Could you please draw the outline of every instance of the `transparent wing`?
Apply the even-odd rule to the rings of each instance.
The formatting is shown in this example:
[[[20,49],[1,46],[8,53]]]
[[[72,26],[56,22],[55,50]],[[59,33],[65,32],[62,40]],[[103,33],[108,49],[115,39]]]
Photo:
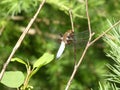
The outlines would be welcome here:
[[[81,47],[85,46],[85,45],[87,42],[89,38],[89,34],[87,29],[86,31],[80,32],[76,32],[74,35],[74,39],[73,44],[74,42],[77,49],[77,47]],[[74,44],[70,45],[71,46]]]

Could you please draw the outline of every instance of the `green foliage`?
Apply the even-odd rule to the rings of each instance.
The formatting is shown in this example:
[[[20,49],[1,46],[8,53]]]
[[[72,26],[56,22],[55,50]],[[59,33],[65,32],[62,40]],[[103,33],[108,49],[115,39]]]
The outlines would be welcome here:
[[[118,87],[117,84],[120,84],[120,77],[119,79],[120,75],[120,69],[119,71],[120,67],[120,25],[118,25],[118,26],[114,28],[107,34],[105,36],[103,39],[104,39],[105,43],[107,43],[107,49],[104,51],[107,53],[107,57],[110,57],[112,59],[111,63],[107,65],[110,71],[110,72],[105,75],[106,76],[106,80],[108,84],[103,85],[104,88],[101,88],[102,87],[100,84],[100,88],[102,89],[99,90],[110,90],[108,89],[103,89],[106,88],[108,86],[110,88],[112,88],[112,90],[118,90],[119,85]],[[112,27],[112,23],[109,21],[108,21],[111,27]]]
[[[20,63],[25,65],[27,68],[27,63],[22,60],[23,59],[17,58],[12,58],[11,60],[12,62],[16,61]]]
[[[44,54],[44,55],[37,60],[35,62],[32,67],[33,67],[32,70],[30,64],[29,63],[27,64],[26,62],[19,58],[14,58],[10,61],[17,61],[17,62],[22,64],[26,66],[27,73],[26,78],[24,82],[24,84],[22,81],[23,87],[22,85],[21,90],[26,90],[27,89],[31,90],[32,88],[30,87],[33,87],[28,85],[28,84],[31,78],[40,68],[41,67],[49,63],[53,60],[54,56],[54,55],[47,53]],[[5,81],[6,80],[7,82],[7,79],[3,80]],[[6,85],[9,86],[10,88],[10,85]],[[7,76],[6,75],[6,77],[7,77]],[[8,76],[8,78],[9,78],[9,77]],[[4,78],[3,77],[3,79],[4,79]],[[23,79],[22,78],[22,80],[23,80]],[[17,82],[16,81],[16,83],[17,83]],[[19,84],[19,83],[18,82],[18,84]],[[11,87],[12,87],[12,86],[11,85]],[[17,87],[16,86],[16,88],[17,88]]]
[[[53,60],[54,56],[48,53],[46,53],[36,61],[33,66],[33,69],[43,67],[41,66],[45,65]]]
[[[99,83],[99,87],[100,85],[99,90],[118,90],[118,89],[115,84],[114,84],[107,82],[101,82],[103,83]]]
[[[32,68],[33,66],[32,70],[30,64],[29,63],[27,64],[26,62],[19,58],[14,58],[10,61],[14,62],[12,61],[17,61],[17,62],[22,64],[25,65],[27,72],[26,78],[24,75],[21,71],[6,71],[1,81],[1,83],[11,88],[19,88],[21,86],[20,90],[27,90],[25,89],[31,90],[33,87],[28,84],[31,78],[40,68],[41,67],[49,63],[53,60],[54,57],[55,56],[48,53],[45,53],[44,55],[37,60],[36,61],[33,65]]]
[[[62,0],[64,1],[58,0],[53,1],[55,0],[48,0],[47,3],[53,5],[54,8],[59,9],[67,13],[67,14],[69,13],[65,11],[69,11],[67,10],[72,9],[72,13],[73,13],[75,17],[83,18],[87,18],[83,15],[85,14],[85,9],[84,11],[85,7],[85,2],[83,1],[76,1],[78,0],[73,1],[69,1],[65,0],[67,1]]]
[[[2,8],[4,9],[4,12],[6,10],[8,14],[12,15],[13,16],[19,13],[21,13],[21,11],[28,12],[30,12],[31,8],[30,10],[31,6],[34,7],[37,5],[37,0],[31,0],[33,1],[26,0],[22,1],[24,0],[1,0],[0,3],[2,6],[4,6],[6,6]]]
[[[74,58],[73,49],[68,46],[65,51],[60,60],[55,61],[51,62],[52,57],[54,56],[50,56],[51,59],[47,60],[48,55],[45,55],[46,57],[42,59],[44,61],[39,63],[39,59],[41,62],[41,58],[38,58],[45,52],[49,52],[55,54],[56,54],[57,51],[60,45],[55,42],[57,36],[61,33],[63,33],[70,29],[71,29],[70,17],[69,16],[68,10],[70,9],[72,10],[75,30],[76,33],[81,31],[88,30],[87,17],[86,19],[85,1],[83,0],[46,0],[46,2],[39,14],[39,15],[29,31],[22,44],[15,54],[14,56],[19,58],[15,58],[11,60],[19,62],[17,63],[10,63],[8,66],[8,70],[20,70],[24,72],[26,72],[26,70],[23,66],[24,64],[27,69],[27,71],[29,71],[28,67],[33,74],[26,74],[30,76],[29,77],[30,82],[27,87],[32,89],[31,84],[34,88],[34,90],[64,90],[66,84],[69,79],[73,69],[74,65]],[[1,10],[0,17],[0,69],[8,57],[19,37],[37,10],[39,5],[40,4],[42,0],[0,0],[0,6]],[[98,81],[103,79],[102,75],[106,73],[107,69],[106,71],[105,65],[108,59],[105,55],[103,51],[105,48],[109,50],[109,48],[104,47],[103,42],[104,41],[100,40],[94,44],[89,50],[82,63],[72,83],[70,90],[76,89],[83,90],[88,90],[93,87],[93,90],[97,90],[98,88]],[[120,17],[119,0],[88,0],[88,6],[91,23],[92,29],[92,33],[94,30],[95,34],[95,37],[99,35],[99,33],[105,30],[109,27],[107,22],[106,21],[106,17],[114,17],[115,19],[119,19]],[[77,61],[80,58],[83,47],[79,45],[77,52]],[[44,68],[40,68],[45,64],[47,64],[48,62],[49,64],[44,66]],[[3,90],[7,90],[6,88],[2,87],[0,88]],[[32,30],[35,33],[31,34]],[[31,75],[34,75],[33,78],[31,78]],[[110,79],[111,81],[114,79]],[[25,60],[27,61],[22,61]],[[34,65],[34,70],[33,68]]]
[[[16,88],[20,87],[23,83],[24,82],[24,78],[25,78],[23,73],[20,71],[6,71],[1,81],[1,83],[11,88]]]

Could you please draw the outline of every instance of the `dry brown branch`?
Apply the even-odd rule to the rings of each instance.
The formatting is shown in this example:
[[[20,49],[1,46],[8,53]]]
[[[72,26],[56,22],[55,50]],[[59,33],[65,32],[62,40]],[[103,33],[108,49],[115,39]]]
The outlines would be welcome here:
[[[65,90],[68,90],[75,75],[84,57],[87,51],[91,45],[103,36],[114,27],[120,23],[120,20],[113,25],[112,27],[108,28],[105,32],[100,35],[95,39],[92,41],[91,40],[91,39],[94,34],[92,33],[91,32],[90,20],[88,10],[88,1],[86,0],[86,12],[88,23],[89,39],[83,52],[82,55],[79,60],[77,64],[75,64],[72,74],[66,86]]]
[[[69,9],[69,12],[71,24],[71,28],[74,33],[75,31],[73,22],[73,18],[72,11],[73,10]],[[74,37],[74,44],[73,42],[74,46],[73,44],[74,48],[73,47],[74,51],[73,49],[74,52],[74,65],[75,63],[74,67],[76,64],[76,42]]]
[[[80,65],[87,50],[89,45],[90,39],[91,41],[91,35],[92,37],[91,32],[90,19],[89,20],[88,7],[87,0],[86,1],[86,12],[88,21],[89,33],[89,39],[83,52],[82,55],[79,60],[77,64],[75,64],[74,69],[70,78],[65,89],[66,90],[68,90],[75,75],[77,70],[78,70],[78,68]]]
[[[72,30],[74,33],[75,29],[74,31],[74,26],[73,22],[72,13],[71,8],[69,11],[71,24]]]
[[[23,40],[30,28],[37,17],[40,11],[46,0],[43,0],[39,6],[39,7],[37,11],[33,17],[30,21],[26,28],[21,35],[13,49],[10,55],[7,60],[4,64],[0,74],[0,80],[1,80],[6,69],[11,59],[17,50],[20,46]]]

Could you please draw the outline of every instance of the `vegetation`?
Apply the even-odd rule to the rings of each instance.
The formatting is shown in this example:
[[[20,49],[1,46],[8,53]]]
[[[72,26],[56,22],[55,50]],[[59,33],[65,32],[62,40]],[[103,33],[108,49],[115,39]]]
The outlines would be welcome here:
[[[46,0],[0,0],[0,12],[1,10],[0,17],[0,65],[1,71],[6,70],[2,78],[0,85],[0,90],[16,90],[14,89],[21,90],[63,90],[69,85],[67,84],[70,79],[72,73],[75,68],[75,63],[74,56],[75,56],[73,47],[69,45],[65,49],[63,55],[57,60],[55,56],[59,47],[60,43],[57,43],[57,38],[59,34],[63,34],[68,30],[72,29],[71,21],[74,25],[74,31],[78,36],[78,40],[82,40],[76,48],[76,62],[79,62],[83,52],[85,49],[91,28],[92,34],[91,32],[92,38],[89,44],[94,40],[99,37],[97,41],[88,46],[87,50],[81,62],[76,71],[74,78],[72,79],[72,83],[70,83],[69,90],[118,90],[120,82],[119,77],[120,73],[119,68],[120,66],[119,57],[120,35],[120,27],[119,23],[120,13],[119,6],[120,0],[88,0],[88,5],[86,0],[48,0],[44,3],[42,2]],[[12,51],[15,51],[10,62],[8,64],[6,69],[2,69],[8,59]],[[22,43],[19,42],[20,35],[27,29],[27,26],[29,30],[24,39],[20,39]],[[39,14],[34,17],[41,3],[41,9],[39,10]],[[69,16],[72,12],[72,17]],[[110,28],[109,32],[105,32],[109,29]],[[86,5],[88,7],[88,11],[87,9]],[[13,48],[16,46],[18,48]],[[17,42],[19,43],[16,45]],[[88,13],[88,15],[85,14]]]

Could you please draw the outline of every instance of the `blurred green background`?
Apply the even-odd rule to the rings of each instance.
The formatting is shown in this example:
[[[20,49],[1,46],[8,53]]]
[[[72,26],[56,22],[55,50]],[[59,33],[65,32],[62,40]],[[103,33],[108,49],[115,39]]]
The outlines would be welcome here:
[[[83,32],[84,30],[88,30],[88,27],[86,15],[85,2],[84,0],[47,0],[45,4],[39,14],[36,20],[22,43],[20,47],[17,51],[14,56],[30,62],[31,64],[45,52],[49,52],[55,55],[56,55],[57,51],[59,47],[59,43],[57,42],[56,37],[57,36],[61,33],[63,33],[70,29],[71,29],[71,24],[69,15],[68,11],[70,7],[71,8],[73,13],[73,18],[75,30],[76,33]],[[37,10],[41,0],[1,0],[0,3],[0,68],[2,68],[2,66],[7,59],[21,34]],[[102,76],[106,73],[107,69],[105,65],[109,62],[109,58],[107,58],[104,52],[105,47],[106,48],[102,39],[100,39],[89,48],[81,65],[75,76],[70,88],[70,90],[90,90],[92,87],[94,90],[98,90],[99,84],[98,86],[98,82],[103,80]],[[72,48],[67,47],[65,51],[61,58],[58,60],[53,60],[52,62],[45,66],[40,69],[35,76],[31,79],[30,83],[34,88],[34,90],[64,90],[65,87],[70,77],[73,70],[74,64],[74,57],[73,48]],[[93,40],[95,38],[101,33],[109,27],[107,24],[107,20],[105,19],[113,19],[118,20],[120,17],[120,1],[118,0],[88,0],[88,6],[90,18],[91,22],[92,32],[96,32],[95,33]],[[8,65],[7,70],[20,70],[25,73],[26,73],[26,69],[20,64],[13,62]],[[84,46],[79,46],[77,52],[77,60],[79,60],[81,53],[84,48]],[[0,87],[1,90],[14,90],[7,87],[1,84]]]

